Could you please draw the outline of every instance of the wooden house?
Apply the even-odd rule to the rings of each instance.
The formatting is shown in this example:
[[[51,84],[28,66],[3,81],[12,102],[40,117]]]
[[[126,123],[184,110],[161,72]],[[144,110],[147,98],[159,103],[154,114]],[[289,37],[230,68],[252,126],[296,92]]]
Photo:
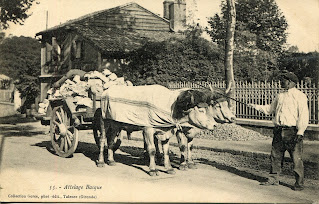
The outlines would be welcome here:
[[[111,71],[116,73],[118,67],[127,62],[125,59],[127,54],[139,48],[145,40],[160,41],[164,40],[173,36],[180,35],[177,31],[183,30],[186,19],[186,4],[184,0],[177,0],[173,1],[163,1],[163,18],[146,9],[136,3],[130,3],[113,8],[95,12],[67,22],[40,32],[36,34],[40,39],[42,43],[41,54],[41,101],[45,98],[48,90],[54,82],[64,74],[71,69],[80,69],[86,71],[96,70],[100,71],[107,67]]]

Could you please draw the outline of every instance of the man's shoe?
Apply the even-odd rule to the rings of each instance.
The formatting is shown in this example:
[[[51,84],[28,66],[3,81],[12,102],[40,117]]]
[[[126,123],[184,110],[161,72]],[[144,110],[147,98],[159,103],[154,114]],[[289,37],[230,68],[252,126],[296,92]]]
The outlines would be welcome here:
[[[294,191],[300,191],[304,189],[304,187],[299,185],[295,185],[293,188]]]
[[[279,185],[279,181],[273,180],[275,181],[272,181],[260,182],[260,185],[268,186],[273,185],[278,186]]]

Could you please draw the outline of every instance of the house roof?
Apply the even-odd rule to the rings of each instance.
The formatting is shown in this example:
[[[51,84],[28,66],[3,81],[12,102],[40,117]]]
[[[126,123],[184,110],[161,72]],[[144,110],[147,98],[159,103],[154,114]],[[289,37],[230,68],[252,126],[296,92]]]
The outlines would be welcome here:
[[[142,45],[145,40],[159,41],[163,41],[168,39],[172,37],[178,37],[180,38],[184,36],[174,34],[176,33],[162,32],[146,31],[140,30],[130,31],[112,28],[89,26],[76,25],[78,26],[73,26],[77,33],[90,42],[103,53],[118,52],[128,52],[137,49]]]
[[[143,40],[162,41],[172,37],[182,37],[181,35],[171,32],[169,21],[157,15],[137,4],[133,2],[116,7],[95,12],[64,23],[38,33],[35,35],[55,35],[61,31],[71,32],[72,31],[81,36],[88,41],[102,53],[127,52],[137,49],[142,45]]]
[[[108,9],[106,9],[94,12],[80,17],[75,19],[69,20],[68,21],[64,23],[45,30],[40,32],[36,33],[36,36],[51,32],[62,28],[67,28],[65,27],[71,26],[75,24],[80,24],[87,20],[97,17],[102,14],[112,13],[122,9],[124,9],[128,7],[135,6],[143,10],[143,11],[148,13],[159,20],[165,22],[169,24],[169,20],[166,19],[161,17],[158,15],[146,9],[138,4],[134,2],[132,2],[123,5]]]

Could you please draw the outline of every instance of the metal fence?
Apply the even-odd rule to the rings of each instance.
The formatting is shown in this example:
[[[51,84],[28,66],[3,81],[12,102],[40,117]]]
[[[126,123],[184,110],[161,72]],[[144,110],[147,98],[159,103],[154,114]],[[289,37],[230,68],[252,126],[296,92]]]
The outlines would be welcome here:
[[[235,83],[235,99],[240,102],[236,102],[236,117],[241,118],[247,119],[268,120],[272,120],[272,115],[266,115],[246,106],[246,105],[242,103],[248,103],[259,104],[263,105],[266,104],[270,104],[277,94],[283,91],[281,87],[279,82],[240,82]],[[318,99],[319,91],[317,87],[316,89],[315,84],[304,83],[302,80],[301,82],[297,84],[297,88],[307,95],[308,101],[309,115],[309,124],[319,124],[319,101]],[[226,86],[225,82],[216,81],[218,82],[169,82],[167,87],[171,89],[188,88],[194,88],[196,89],[204,87],[208,87],[209,84],[214,87],[219,88],[225,88]]]

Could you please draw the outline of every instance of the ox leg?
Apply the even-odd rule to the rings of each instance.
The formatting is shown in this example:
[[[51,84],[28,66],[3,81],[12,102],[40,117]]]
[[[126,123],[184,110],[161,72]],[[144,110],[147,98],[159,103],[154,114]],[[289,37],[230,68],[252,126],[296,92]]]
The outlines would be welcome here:
[[[149,156],[147,148],[146,140],[144,139],[146,139],[144,135],[144,131],[143,134],[143,138],[144,146],[143,157],[146,163],[147,162],[149,161]]]
[[[101,120],[100,123],[101,137],[100,135],[99,150],[100,148],[99,157],[97,162],[97,166],[100,167],[104,167],[104,151],[106,139],[106,131],[107,133],[110,125],[108,121],[106,120]]]
[[[176,134],[177,139],[179,146],[179,147],[181,154],[180,164],[179,169],[185,171],[183,170],[187,170],[187,162],[186,162],[188,154],[187,156],[187,141],[186,137],[183,132],[179,131],[177,131]]]
[[[169,139],[168,139],[164,141],[161,141],[162,147],[163,147],[164,161],[164,166],[166,170],[167,173],[170,174],[175,174],[175,172],[171,165],[169,155]]]
[[[107,161],[108,165],[112,166],[116,165],[116,163],[114,159],[114,149],[116,149],[116,143],[114,142],[116,138],[120,131],[120,129],[116,127],[115,126],[117,125],[113,125],[109,128],[107,140],[108,144],[108,157]]]
[[[164,160],[163,162],[164,157],[163,148],[162,142],[156,137],[154,137],[154,142],[156,150],[156,156],[155,154],[156,164],[159,165],[164,165]]]
[[[154,143],[154,129],[152,128],[144,128],[143,134],[144,140],[146,143],[147,150],[149,154],[149,167],[150,171],[149,172],[150,176],[153,176],[158,175],[158,170],[156,169],[155,158],[156,151]]]
[[[154,136],[154,140],[155,150],[156,148],[155,160],[157,165],[163,165],[163,154],[162,145],[160,141],[155,137]],[[145,161],[149,161],[149,155],[147,149],[147,145],[144,137],[144,149],[143,156]]]
[[[115,152],[120,146],[123,139],[123,134],[122,136],[120,129],[118,133],[117,131],[117,135],[114,141],[113,152]]]
[[[195,163],[192,158],[193,142],[193,138],[187,138],[187,143],[188,141],[187,146],[187,165],[189,169],[195,169],[197,168],[195,164]]]

